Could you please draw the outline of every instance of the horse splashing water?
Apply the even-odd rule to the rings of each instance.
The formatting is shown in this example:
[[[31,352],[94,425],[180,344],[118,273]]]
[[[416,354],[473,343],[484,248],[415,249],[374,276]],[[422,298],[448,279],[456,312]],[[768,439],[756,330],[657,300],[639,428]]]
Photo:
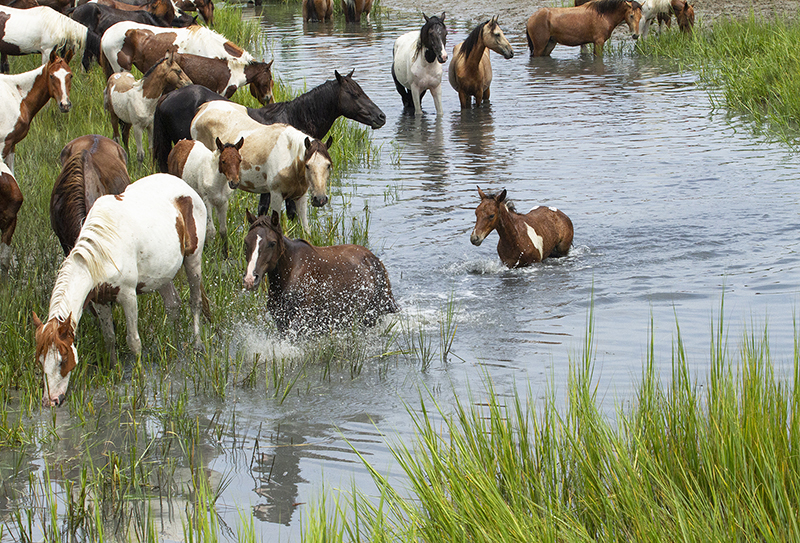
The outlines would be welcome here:
[[[4,162],[0,161],[0,280],[7,275],[11,265],[12,255],[11,242],[16,226],[18,212],[23,202],[23,196],[15,179],[12,172]]]
[[[572,244],[574,231],[571,220],[562,212],[556,208],[537,206],[525,215],[517,213],[506,199],[507,193],[505,189],[498,194],[485,194],[478,186],[478,191],[481,201],[475,212],[476,216],[476,223],[470,238],[472,244],[478,246],[495,229],[500,237],[497,247],[497,251],[503,263],[509,268],[524,267],[548,257],[566,256]]]
[[[439,17],[434,16],[429,18],[423,14],[425,22],[420,31],[411,31],[396,39],[393,50],[392,76],[397,90],[401,96],[405,109],[412,109],[418,115],[422,114],[421,99],[427,90],[431,91],[438,117],[443,114],[441,99],[442,64],[447,61],[446,43],[447,29],[444,23],[445,13]]]

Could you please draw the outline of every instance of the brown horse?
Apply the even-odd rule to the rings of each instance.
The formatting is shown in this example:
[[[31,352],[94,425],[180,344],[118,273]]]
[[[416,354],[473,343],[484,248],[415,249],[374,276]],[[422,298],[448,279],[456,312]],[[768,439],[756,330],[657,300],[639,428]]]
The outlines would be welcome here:
[[[303,22],[316,21],[328,21],[332,19],[333,7],[333,0],[303,0],[302,5]]]
[[[26,9],[39,6],[41,4],[36,0],[0,0],[0,5],[2,5],[19,9]]]
[[[687,0],[671,0],[671,11],[675,16],[680,30],[685,33],[690,34],[693,28],[695,20],[695,15],[693,6],[689,4]],[[663,22],[669,28],[671,25],[671,14],[658,13],[657,20],[660,26]]]
[[[254,61],[242,62],[230,59],[212,58],[190,54],[178,54],[175,59],[193,83],[205,87],[230,99],[238,88],[245,85],[249,85],[251,95],[263,105],[273,103],[274,99],[273,94],[274,83],[271,70],[273,61],[267,62]]]
[[[497,16],[476,26],[465,41],[458,44],[454,47],[453,54],[449,67],[449,80],[451,85],[458,93],[462,109],[470,108],[473,96],[477,105],[489,99],[492,76],[491,60],[489,54],[490,49],[500,54],[507,59],[513,58],[513,49],[503,33],[497,21]]]
[[[11,171],[5,163],[0,160],[0,279],[4,278],[7,274],[11,264],[11,240],[15,230],[18,212],[23,202],[23,196]]]
[[[209,26],[213,26],[214,5],[212,0],[176,0],[176,6],[181,10],[185,12],[192,11],[196,11],[201,15]]]
[[[526,26],[526,32],[528,43],[532,56],[549,56],[557,44],[576,46],[593,43],[595,55],[602,56],[603,45],[609,38],[616,27],[624,22],[628,25],[634,39],[638,39],[638,27],[642,14],[641,4],[634,0],[593,0],[577,7],[551,8],[541,8],[528,19]]]
[[[345,16],[346,23],[360,23],[362,14],[366,14],[367,20],[369,22],[369,17],[373,2],[373,0],[341,0],[341,6]]]
[[[303,240],[292,240],[283,235],[278,214],[254,216],[247,210],[247,219],[250,225],[245,240],[246,272],[243,285],[250,290],[255,289],[266,274],[269,280],[268,308],[280,332],[318,333],[350,326],[354,321],[369,326],[374,325],[380,316],[398,311],[392,292],[387,272],[381,261],[366,248],[356,245],[343,245],[327,247],[316,247]]]
[[[478,186],[478,191],[481,201],[475,212],[477,219],[470,240],[473,245],[479,246],[489,233],[496,229],[499,236],[497,251],[503,263],[509,268],[524,267],[548,257],[557,257],[566,256],[572,244],[573,236],[573,226],[571,220],[562,212],[555,208],[538,206],[524,215],[515,212],[513,204],[505,200],[508,192],[504,189],[500,194],[485,194]]]
[[[147,11],[157,18],[162,19],[170,26],[175,18],[175,12],[173,4],[170,0],[152,0],[146,4],[142,5],[134,5],[116,0],[96,0],[97,4],[105,5],[119,10],[128,11]]]

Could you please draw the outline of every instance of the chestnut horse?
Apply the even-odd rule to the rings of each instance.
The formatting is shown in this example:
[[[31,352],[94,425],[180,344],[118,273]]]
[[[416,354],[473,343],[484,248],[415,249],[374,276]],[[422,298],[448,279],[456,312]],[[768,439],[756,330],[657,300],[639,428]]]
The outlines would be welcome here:
[[[634,39],[638,39],[638,27],[642,14],[641,4],[634,0],[593,0],[577,7],[549,8],[541,8],[528,19],[526,25],[527,40],[532,56],[549,56],[557,44],[576,46],[593,43],[595,55],[602,56],[603,46],[616,27],[624,22],[628,25]]]
[[[273,62],[245,61],[230,59],[212,58],[190,54],[177,54],[176,60],[192,82],[222,95],[226,98],[231,98],[238,88],[248,85],[252,96],[262,104],[271,104],[274,99],[273,93],[274,83],[271,70]]]
[[[268,308],[280,332],[323,333],[338,328],[346,328],[355,322],[372,327],[382,315],[399,312],[393,296],[388,275],[382,262],[366,248],[356,245],[343,245],[317,248],[304,240],[293,240],[283,236],[278,213],[254,217],[248,210],[246,214],[250,227],[245,239],[246,272],[244,278],[244,287],[249,290],[256,288],[265,276],[269,278]]]
[[[6,276],[10,267],[12,254],[10,244],[16,225],[18,212],[23,202],[23,196],[11,171],[5,163],[0,160],[0,280]]]
[[[678,23],[679,29],[683,32],[688,34],[692,32],[695,20],[695,15],[693,6],[689,4],[687,0],[671,0],[671,11],[664,13],[659,13],[657,17],[659,26],[663,23],[669,28],[671,25],[671,15],[674,14]]]
[[[489,99],[492,76],[491,62],[489,53],[490,49],[500,54],[506,59],[513,58],[513,49],[501,30],[496,17],[476,26],[464,42],[457,44],[454,48],[448,72],[450,84],[458,93],[462,109],[470,108],[473,96],[477,105]]]
[[[479,246],[489,233],[496,229],[500,238],[497,247],[497,251],[503,263],[509,268],[524,267],[548,257],[559,257],[567,255],[573,241],[573,226],[571,220],[562,212],[555,208],[538,206],[524,215],[516,213],[512,204],[506,200],[507,193],[505,189],[499,194],[485,194],[478,186],[478,191],[481,201],[475,212],[477,220],[470,239],[473,245]]]
[[[367,20],[369,22],[369,17],[373,2],[373,0],[341,0],[341,6],[345,16],[345,21],[348,23],[360,23],[362,14],[366,14]]]
[[[316,21],[328,21],[332,19],[333,7],[333,0],[303,0],[302,5],[303,22]]]
[[[181,10],[185,12],[194,11],[198,12],[204,19],[209,26],[213,26],[214,5],[212,0],[176,0],[175,5]]]

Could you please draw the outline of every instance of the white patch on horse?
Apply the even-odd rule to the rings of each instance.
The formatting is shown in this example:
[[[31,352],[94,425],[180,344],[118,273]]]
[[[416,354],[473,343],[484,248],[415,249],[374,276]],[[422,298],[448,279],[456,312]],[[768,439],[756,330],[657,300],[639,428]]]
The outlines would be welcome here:
[[[261,242],[261,236],[257,235],[254,251],[247,265],[245,277],[245,284],[248,285],[248,278],[251,285],[255,283],[254,278],[254,273],[258,259],[259,255],[259,250]]]
[[[558,212],[558,208],[550,206],[548,209],[554,212]]]
[[[534,206],[529,212],[535,211],[536,210],[540,208],[542,206],[538,205],[536,206]]]
[[[527,234],[534,246],[539,252],[540,258],[543,258],[543,238],[537,234],[535,230],[530,225],[526,223]]]
[[[66,69],[61,68],[56,71],[53,74],[59,81],[61,89],[61,101],[64,102],[68,101],[67,78],[70,73]]]

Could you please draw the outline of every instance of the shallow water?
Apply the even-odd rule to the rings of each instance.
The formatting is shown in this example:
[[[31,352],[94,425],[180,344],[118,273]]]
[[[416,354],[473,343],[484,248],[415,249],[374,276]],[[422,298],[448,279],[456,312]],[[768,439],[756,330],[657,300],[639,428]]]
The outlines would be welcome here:
[[[701,376],[707,362],[713,317],[717,319],[723,293],[731,343],[737,346],[744,326],[760,329],[768,321],[771,353],[778,364],[789,362],[793,347],[793,318],[798,299],[799,164],[785,147],[753,136],[746,123],[712,109],[706,92],[698,86],[696,75],[669,63],[637,58],[631,51],[597,61],[574,48],[556,47],[551,59],[530,59],[524,41],[521,15],[511,10],[500,18],[517,55],[509,61],[492,54],[494,74],[491,104],[464,113],[444,76],[444,115],[437,119],[430,96],[423,98],[424,116],[405,116],[390,76],[392,43],[399,34],[422,25],[411,3],[355,28],[340,23],[304,26],[297,6],[271,5],[249,15],[261,17],[280,78],[295,88],[313,87],[332,77],[334,69],[350,72],[387,115],[387,124],[372,135],[381,150],[380,162],[347,172],[331,203],[337,206],[339,192],[352,199],[352,209],[371,208],[369,243],[387,267],[406,327],[427,329],[438,349],[438,321],[449,302],[456,308],[457,329],[448,364],[435,356],[427,368],[403,359],[367,360],[357,379],[338,371],[305,384],[282,403],[239,389],[227,403],[189,407],[209,426],[229,421],[236,412],[235,431],[203,452],[208,468],[228,481],[218,503],[223,523],[236,530],[239,510],[256,514],[256,531],[268,540],[299,540],[303,510],[323,489],[372,488],[353,447],[380,470],[399,474],[386,446],[414,436],[405,405],[416,406],[420,395],[432,393],[446,410],[455,394],[464,400],[471,389],[478,398],[487,375],[503,395],[515,385],[543,395],[549,382],[562,391],[566,385],[569,360],[580,357],[590,306],[594,303],[597,390],[608,406],[629,400],[642,368],[652,316],[658,365],[668,372],[677,318],[690,363]],[[539,204],[560,207],[575,223],[574,246],[569,256],[520,270],[507,270],[498,260],[494,233],[478,248],[469,243],[478,198],[476,185],[493,192],[505,188],[521,212]],[[290,356],[298,348],[255,327],[242,331],[235,342],[247,356]],[[449,50],[467,35],[482,7],[470,4],[472,22],[450,15]],[[166,539],[181,539],[180,519],[158,525]]]

